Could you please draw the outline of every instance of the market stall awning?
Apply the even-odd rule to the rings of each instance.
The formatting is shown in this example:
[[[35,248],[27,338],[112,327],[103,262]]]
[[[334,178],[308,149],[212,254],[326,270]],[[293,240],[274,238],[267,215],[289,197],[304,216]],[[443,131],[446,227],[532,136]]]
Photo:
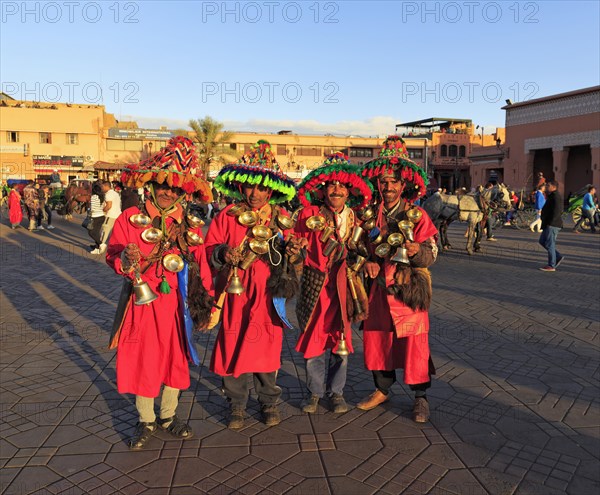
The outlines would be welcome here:
[[[124,166],[124,164],[120,163],[114,163],[102,161],[96,161],[93,166],[94,170],[107,171],[116,171],[121,170]]]

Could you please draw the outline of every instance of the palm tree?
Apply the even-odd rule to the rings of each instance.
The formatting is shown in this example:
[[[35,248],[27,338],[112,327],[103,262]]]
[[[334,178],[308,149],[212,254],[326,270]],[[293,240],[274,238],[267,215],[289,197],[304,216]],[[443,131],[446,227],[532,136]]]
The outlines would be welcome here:
[[[191,138],[196,144],[198,153],[200,166],[204,173],[207,178],[212,165],[222,166],[235,161],[238,157],[238,153],[230,147],[229,141],[233,138],[234,132],[223,130],[224,125],[207,115],[205,118],[196,120],[192,119],[188,122],[193,131]]]

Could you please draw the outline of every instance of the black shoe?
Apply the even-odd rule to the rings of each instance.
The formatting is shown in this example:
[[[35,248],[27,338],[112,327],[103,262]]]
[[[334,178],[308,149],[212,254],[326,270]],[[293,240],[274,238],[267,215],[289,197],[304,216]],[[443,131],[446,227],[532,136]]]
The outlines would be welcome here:
[[[245,410],[242,406],[232,406],[228,426],[228,428],[233,429],[240,429],[244,426]]]
[[[128,444],[130,450],[139,450],[143,449],[150,439],[153,436],[157,429],[157,422],[138,422],[135,433],[134,434],[129,441]]]
[[[330,398],[330,406],[332,411],[337,414],[348,412],[350,408],[345,401],[343,395],[333,394]]]
[[[319,396],[313,394],[313,395],[304,401],[303,400],[302,406],[302,410],[303,412],[308,414],[312,414],[316,413],[318,406],[319,400],[320,400]]]
[[[281,421],[280,414],[277,405],[264,405],[261,409],[261,411],[264,421],[267,426],[273,426],[278,425]]]
[[[169,418],[161,419],[157,421],[159,427],[164,431],[166,431],[175,437],[179,439],[185,440],[189,439],[193,437],[193,431],[189,425],[181,420],[175,415]]]

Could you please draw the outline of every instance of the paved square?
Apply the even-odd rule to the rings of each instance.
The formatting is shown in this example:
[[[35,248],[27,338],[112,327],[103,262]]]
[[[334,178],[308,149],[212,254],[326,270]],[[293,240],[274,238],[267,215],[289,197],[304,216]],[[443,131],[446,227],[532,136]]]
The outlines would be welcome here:
[[[560,233],[557,244],[566,259],[554,274],[537,270],[547,261],[534,233],[506,228],[497,232],[498,243],[483,242],[483,253],[469,257],[464,250],[463,224],[450,227],[453,250],[441,257],[433,268],[434,301],[431,313],[431,347],[437,374],[428,395],[432,410],[431,423],[419,426],[410,420],[412,400],[408,387],[396,383],[391,400],[368,413],[353,409],[342,415],[332,415],[324,400],[317,415],[305,416],[298,407],[306,391],[302,357],[293,351],[295,332],[286,333],[278,384],[283,388],[282,423],[270,429],[260,422],[257,401],[249,402],[247,427],[237,432],[226,429],[227,406],[220,389],[220,380],[203,366],[192,369],[192,387],[182,394],[178,414],[192,424],[196,437],[183,443],[159,433],[144,452],[129,452],[125,443],[137,420],[132,397],[117,394],[115,380],[115,353],[105,348],[121,282],[100,258],[87,254],[88,238],[78,221],[55,220],[56,230],[32,233],[1,226],[1,437],[0,442],[1,492],[8,494],[52,493],[135,494],[253,493],[326,494],[556,494],[591,494],[600,491],[599,328],[600,235]],[[354,405],[373,389],[370,373],[363,368],[361,333],[356,332],[356,353],[350,357],[346,399]],[[215,333],[195,338],[205,366],[209,363]]]

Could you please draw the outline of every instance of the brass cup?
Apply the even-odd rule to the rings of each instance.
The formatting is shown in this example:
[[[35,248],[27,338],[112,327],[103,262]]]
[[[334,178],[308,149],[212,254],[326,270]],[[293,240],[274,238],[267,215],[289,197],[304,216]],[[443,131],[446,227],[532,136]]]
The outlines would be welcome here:
[[[314,231],[316,230],[320,231],[324,229],[326,225],[325,223],[325,219],[324,217],[319,215],[309,217],[306,221],[306,227],[310,230]]]
[[[362,228],[367,231],[370,231],[376,227],[376,218],[369,218],[362,226]]]
[[[184,263],[182,258],[176,254],[172,253],[164,256],[162,262],[163,266],[167,271],[176,273],[181,271],[184,267]]]
[[[129,220],[131,224],[138,228],[144,228],[150,225],[151,225],[152,221],[150,217],[144,214],[140,213],[139,214],[135,214],[130,217]]]
[[[191,213],[188,213],[186,217],[187,219],[188,224],[193,228],[201,227],[201,226],[205,225],[205,222],[199,217]]]
[[[261,255],[266,254],[269,250],[269,245],[267,241],[266,240],[258,239],[251,239],[248,244],[250,250],[259,255]]]
[[[361,210],[358,215],[361,220],[366,221],[374,217],[375,213],[375,210],[370,206],[368,206]]]
[[[391,250],[391,246],[387,243],[383,243],[379,245],[378,245],[375,250],[375,254],[379,257],[384,258],[390,254]]]
[[[261,240],[265,240],[271,237],[272,236],[272,232],[270,228],[266,226],[262,225],[257,225],[252,228],[252,235],[257,239]]]
[[[323,253],[325,256],[329,256],[336,250],[339,245],[339,242],[335,240],[330,238],[327,242],[324,249],[323,248]]]
[[[277,225],[278,225],[280,229],[284,230],[288,230],[293,228],[295,223],[296,222],[289,217],[282,215],[278,215],[276,218]]]
[[[326,226],[323,230],[320,238],[321,242],[327,242],[335,231],[335,227],[330,226]]]
[[[374,245],[378,245],[378,244],[382,243],[382,242],[384,238],[382,233],[380,231],[379,234],[376,236],[372,236],[375,237],[371,239],[371,243]]]
[[[255,211],[247,210],[249,211],[245,211],[238,216],[238,222],[242,225],[248,227],[252,227],[257,224],[258,219],[258,215]]]
[[[243,204],[237,204],[231,207],[227,212],[227,215],[232,216],[238,216],[244,211],[245,207]]]
[[[362,256],[359,255],[356,260],[354,264],[349,268],[355,272],[359,272],[361,268],[362,268],[366,261],[366,257]]]
[[[397,247],[401,245],[404,241],[404,237],[403,234],[399,233],[393,233],[388,236],[387,243],[392,247]]]
[[[193,232],[187,230],[186,234],[187,244],[193,246],[202,245],[204,241],[201,236]]]
[[[364,230],[361,226],[355,225],[351,239],[351,240],[355,245],[358,243],[364,231]]]
[[[240,261],[239,268],[246,270],[251,266],[251,264],[258,258],[258,254],[252,250],[248,250],[241,262]]]
[[[413,207],[406,212],[406,215],[408,219],[409,220],[415,224],[419,222],[421,219],[423,214],[421,210],[417,208]]]
[[[400,230],[404,235],[405,239],[411,242],[414,242],[414,232],[413,234],[414,223],[408,220],[403,220],[397,223]]]
[[[142,232],[141,237],[145,242],[152,244],[156,244],[162,240],[164,236],[161,230],[157,228],[152,227],[147,229]]]

